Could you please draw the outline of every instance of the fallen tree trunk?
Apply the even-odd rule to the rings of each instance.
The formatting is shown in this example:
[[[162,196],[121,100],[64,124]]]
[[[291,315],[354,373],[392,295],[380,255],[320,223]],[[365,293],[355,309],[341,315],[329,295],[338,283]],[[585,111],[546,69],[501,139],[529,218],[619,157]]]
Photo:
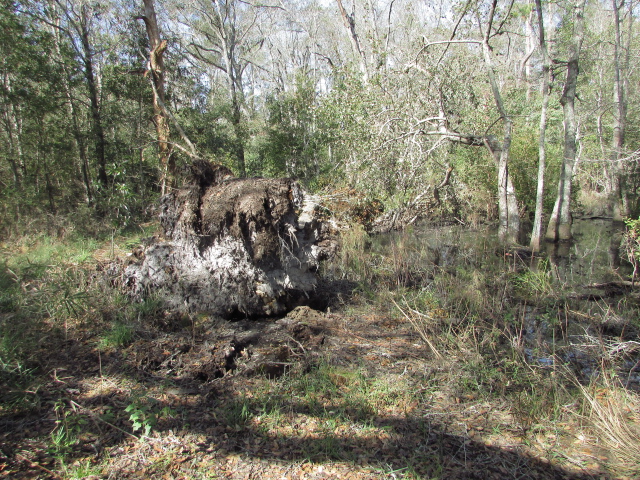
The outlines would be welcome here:
[[[307,216],[301,222],[298,215],[304,208],[304,195],[299,185],[291,179],[235,179],[227,168],[196,160],[183,188],[164,196],[161,201],[160,223],[164,232],[164,238],[154,242],[139,255],[139,259],[125,269],[125,280],[133,297],[140,298],[156,293],[170,309],[213,313],[225,317],[257,317],[281,314],[302,303],[311,296],[317,284],[319,262],[332,254],[336,247],[327,225]]]

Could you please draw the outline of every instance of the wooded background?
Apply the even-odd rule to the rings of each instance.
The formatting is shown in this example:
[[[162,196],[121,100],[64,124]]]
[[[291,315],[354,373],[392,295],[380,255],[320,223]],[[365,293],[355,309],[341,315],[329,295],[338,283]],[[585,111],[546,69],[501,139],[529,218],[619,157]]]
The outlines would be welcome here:
[[[239,176],[294,176],[311,191],[353,189],[393,209],[445,183],[438,191],[439,213],[468,223],[498,217],[503,232],[512,238],[523,220],[536,220],[534,240],[544,235],[553,240],[570,238],[570,211],[578,206],[592,215],[610,214],[619,219],[636,214],[639,154],[639,2],[630,0],[570,0],[548,1],[283,0],[101,0],[2,0],[0,11],[0,213],[4,235],[21,229],[32,219],[72,214],[76,225],[103,217],[120,226],[133,221],[163,192],[175,186],[182,167],[196,157],[227,165]]]

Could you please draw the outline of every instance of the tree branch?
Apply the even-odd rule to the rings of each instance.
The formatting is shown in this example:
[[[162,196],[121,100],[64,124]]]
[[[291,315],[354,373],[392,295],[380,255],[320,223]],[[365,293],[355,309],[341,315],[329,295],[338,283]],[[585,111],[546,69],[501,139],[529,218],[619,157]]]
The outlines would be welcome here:
[[[178,148],[184,152],[192,158],[203,158],[197,152],[196,148],[193,144],[189,139],[176,118],[173,115],[167,108],[166,105],[159,96],[156,88],[155,83],[150,76],[150,82],[155,95],[156,95],[158,104],[162,110],[165,115],[170,119],[176,128],[180,136],[184,142],[188,145],[190,152],[183,147],[173,144],[179,147]]]
[[[456,35],[457,29],[462,21],[467,12],[467,10],[472,0],[468,0],[454,28],[450,37],[449,41],[452,41]],[[436,63],[436,67],[440,63],[446,54],[448,50],[449,45],[448,43],[446,47],[443,51],[440,57]]]

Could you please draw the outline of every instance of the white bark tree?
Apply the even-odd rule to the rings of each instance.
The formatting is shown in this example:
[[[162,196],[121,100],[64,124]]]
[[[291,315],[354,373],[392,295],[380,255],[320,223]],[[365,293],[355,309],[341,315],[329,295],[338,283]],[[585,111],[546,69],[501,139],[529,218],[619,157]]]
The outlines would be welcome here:
[[[264,36],[262,32],[261,17],[262,6],[255,6],[239,0],[195,0],[194,9],[183,15],[181,22],[193,30],[186,48],[194,58],[222,72],[226,80],[231,107],[230,119],[236,136],[236,152],[237,168],[239,176],[246,176],[245,144],[247,139],[245,113],[246,103],[245,86],[248,69],[255,67],[251,57],[264,44]]]
[[[496,164],[498,190],[497,194],[498,200],[499,234],[504,241],[510,243],[517,243],[520,235],[520,220],[517,196],[509,170],[509,161],[513,127],[513,120],[506,108],[500,88],[495,69],[491,43],[492,38],[503,33],[503,28],[510,14],[513,1],[509,3],[498,22],[498,0],[492,0],[485,22],[480,19],[480,14],[476,11],[477,25],[481,33],[481,40],[455,40],[455,29],[449,40],[434,42],[430,45],[443,44],[449,45],[455,43],[478,44],[481,49],[482,58],[494,103],[503,127],[501,140],[494,135],[487,133],[483,135],[458,133],[449,128],[445,110],[441,106],[439,116],[441,120],[437,132],[427,132],[431,134],[438,134],[452,141],[464,144],[478,146],[485,146],[489,151]],[[461,20],[467,12],[462,13]]]
[[[545,36],[544,16],[541,0],[535,0],[538,23],[539,46],[542,57],[542,81],[541,88],[542,102],[540,114],[538,150],[539,155],[538,166],[536,200],[533,229],[530,242],[530,246],[533,251],[539,251],[543,234],[543,205],[545,189],[545,182],[544,178],[546,169],[546,142],[547,112],[550,94],[550,86],[551,64]]]
[[[579,71],[579,58],[584,36],[584,16],[585,0],[576,0],[572,6],[573,30],[572,41],[569,47],[569,57],[567,61],[567,70],[564,88],[560,102],[563,108],[564,124],[564,135],[563,158],[558,185],[558,191],[553,211],[550,218],[546,234],[546,239],[553,242],[570,240],[572,236],[571,228],[572,224],[571,203],[571,198],[573,175],[576,160],[577,148],[576,140],[577,132],[575,105],[577,82]]]
[[[626,93],[628,89],[628,72],[630,49],[630,36],[626,37],[628,41],[624,42],[622,29],[623,23],[620,12],[625,7],[625,0],[612,0],[614,30],[615,34],[614,45],[613,68],[614,77],[613,82],[613,132],[610,158],[614,173],[613,186],[613,221],[621,221],[630,215],[630,209],[627,186],[625,180],[625,165],[620,160],[624,155],[625,139],[627,120],[627,102]],[[629,0],[629,34],[632,30],[633,15],[632,8],[632,2]]]

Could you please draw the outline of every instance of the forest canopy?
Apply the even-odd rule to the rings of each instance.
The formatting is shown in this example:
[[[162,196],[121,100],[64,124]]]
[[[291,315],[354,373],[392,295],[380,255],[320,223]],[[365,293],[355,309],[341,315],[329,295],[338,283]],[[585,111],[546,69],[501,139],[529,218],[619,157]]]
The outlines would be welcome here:
[[[638,95],[638,2],[629,0],[560,2],[363,0],[339,1],[144,0],[140,2],[63,0],[1,0],[0,177],[3,228],[6,235],[32,217],[82,212],[87,218],[102,217],[122,226],[145,210],[161,192],[178,184],[182,167],[197,157],[227,166],[238,176],[295,177],[310,191],[352,189],[391,208],[401,206],[448,179],[438,199],[438,213],[467,222],[497,218],[506,229],[540,211],[549,217],[559,197],[558,182],[568,178],[574,187],[564,196],[588,214],[625,217],[635,213],[639,140]],[[573,164],[567,159],[573,134]]]

